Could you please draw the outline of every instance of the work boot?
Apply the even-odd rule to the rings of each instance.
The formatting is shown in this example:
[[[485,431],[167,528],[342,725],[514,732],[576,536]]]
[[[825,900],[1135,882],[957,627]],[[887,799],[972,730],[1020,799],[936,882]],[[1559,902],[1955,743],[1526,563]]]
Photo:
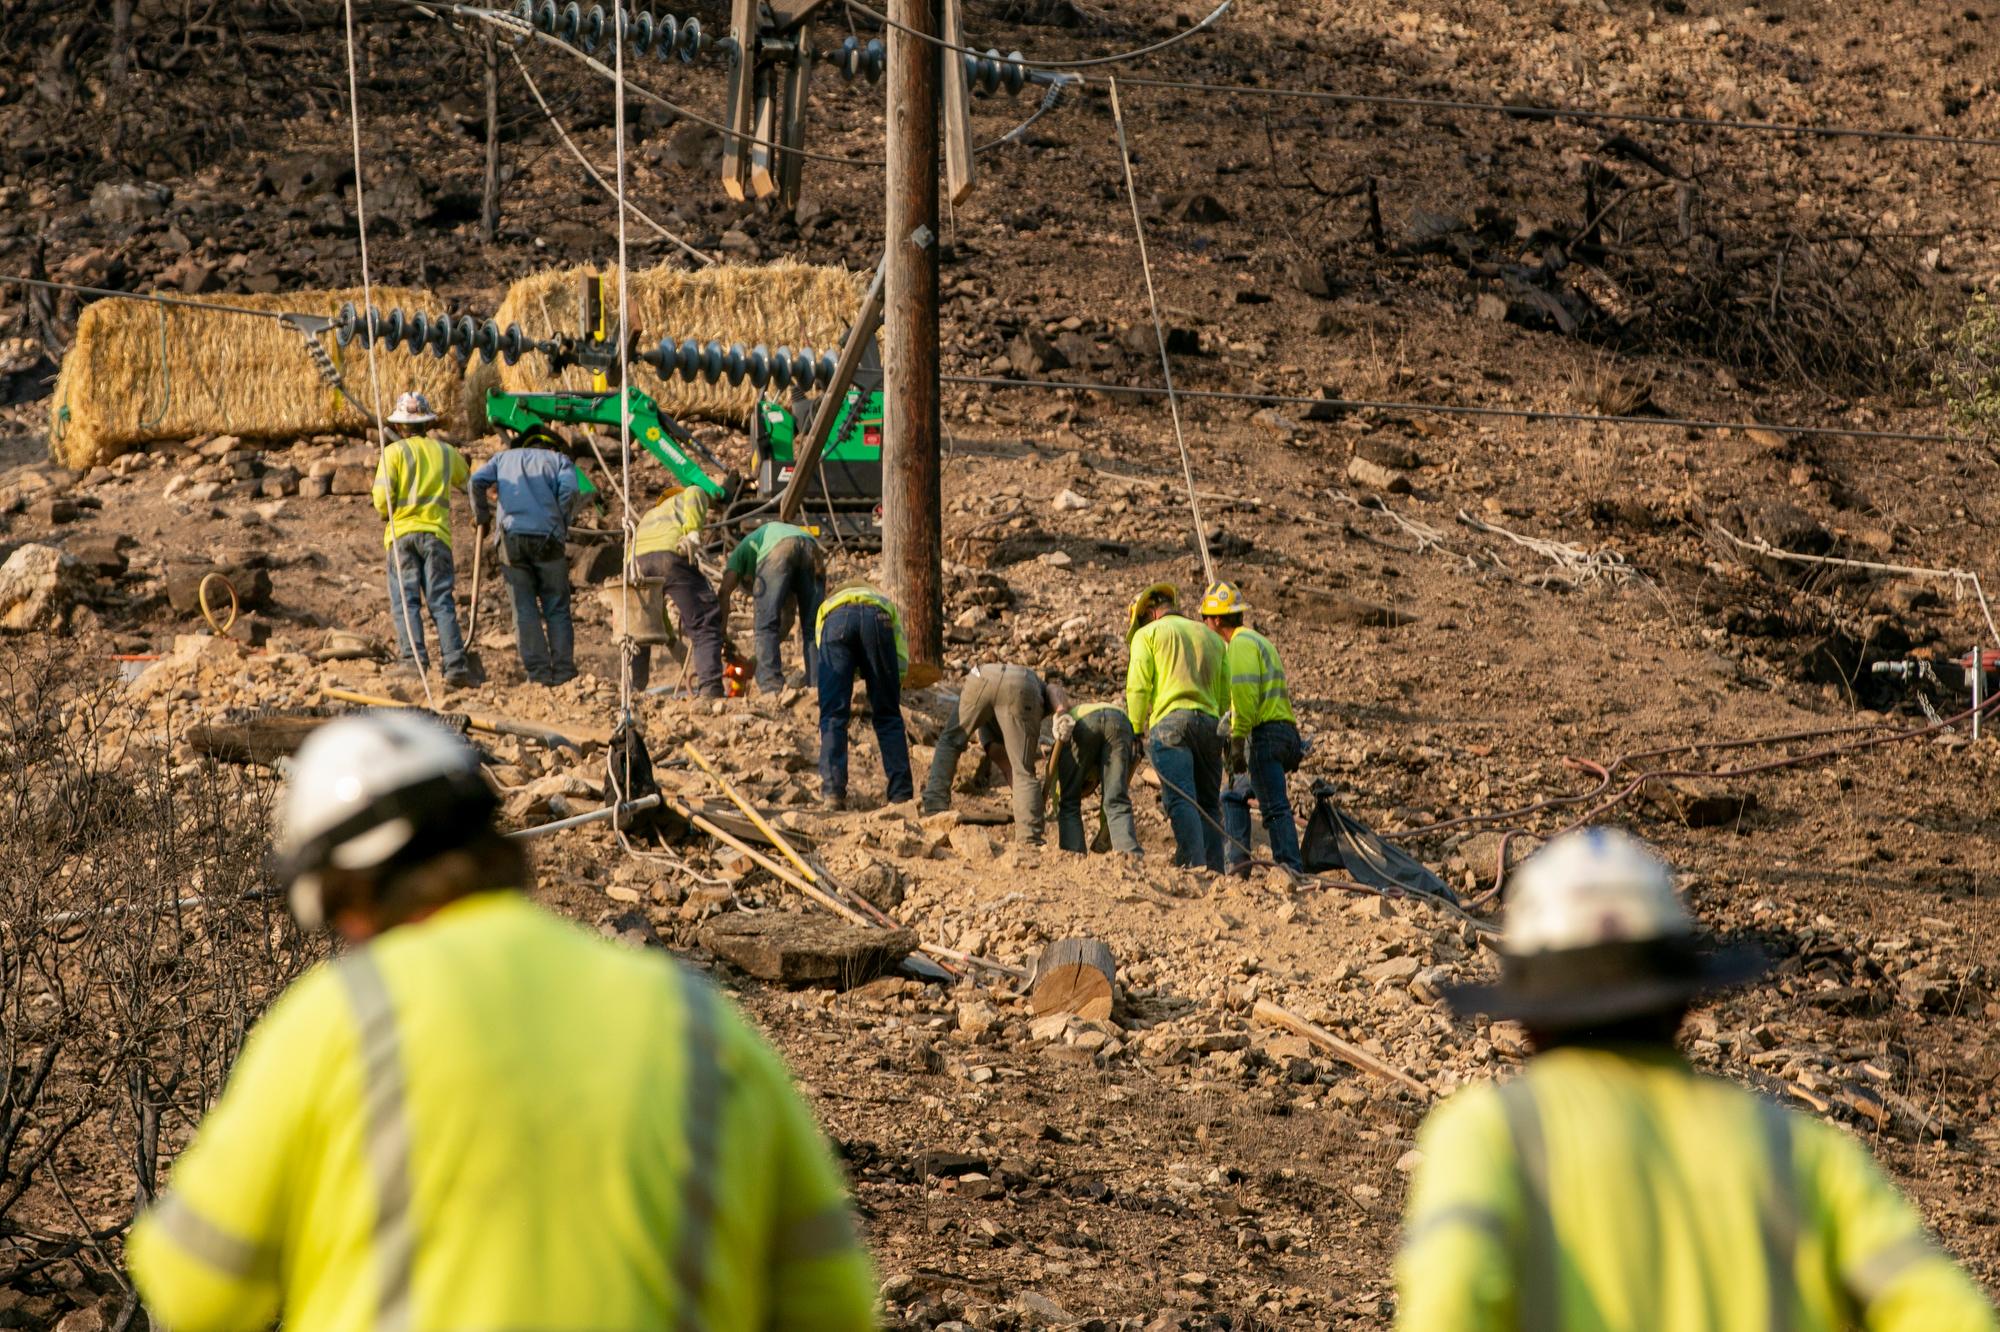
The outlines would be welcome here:
[[[819,801],[819,807],[821,811],[830,813],[844,811],[847,803],[845,795],[828,793],[822,795]]]
[[[476,683],[476,677],[469,669],[461,669],[456,671],[445,672],[444,681],[447,686],[453,688],[470,688]]]

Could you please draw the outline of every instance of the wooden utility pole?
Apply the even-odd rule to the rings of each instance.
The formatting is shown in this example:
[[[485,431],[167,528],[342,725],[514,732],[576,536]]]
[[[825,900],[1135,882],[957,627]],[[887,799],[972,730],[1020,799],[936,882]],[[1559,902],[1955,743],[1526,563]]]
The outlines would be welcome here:
[[[938,0],[889,0],[888,15],[897,25],[887,33],[887,97],[886,266],[883,352],[885,379],[884,549],[891,591],[900,609],[910,651],[912,684],[935,679],[942,663],[939,323],[939,60],[937,47],[912,33],[938,35]]]

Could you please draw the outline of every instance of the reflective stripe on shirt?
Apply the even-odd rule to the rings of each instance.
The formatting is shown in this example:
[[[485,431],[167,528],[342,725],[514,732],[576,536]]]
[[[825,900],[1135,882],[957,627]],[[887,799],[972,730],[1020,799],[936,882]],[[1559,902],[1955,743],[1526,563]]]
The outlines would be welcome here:
[[[683,1332],[699,1332],[705,1325],[702,1307],[717,1200],[715,1185],[722,1111],[727,1091],[720,1062],[717,1001],[709,987],[684,968],[677,968],[686,1010],[686,1099],[683,1122],[689,1156],[681,1188],[681,1230],[674,1258],[674,1272],[681,1293],[678,1326]]]
[[[183,1250],[223,1275],[236,1280],[243,1280],[275,1270],[275,1255],[244,1239],[223,1229],[198,1212],[177,1193],[169,1193],[159,1201],[152,1214],[156,1223]]]
[[[405,1081],[395,1006],[373,954],[365,947],[340,959],[334,966],[345,988],[360,1034],[365,1154],[378,1196],[373,1241],[378,1280],[376,1328],[397,1332],[412,1321],[412,1274],[415,1246],[410,1169],[411,1134],[405,1096]]]

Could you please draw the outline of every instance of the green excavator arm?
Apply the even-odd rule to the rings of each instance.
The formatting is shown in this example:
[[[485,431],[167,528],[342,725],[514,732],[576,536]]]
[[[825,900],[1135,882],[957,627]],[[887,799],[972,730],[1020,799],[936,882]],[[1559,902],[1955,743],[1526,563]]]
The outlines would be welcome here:
[[[515,394],[492,389],[485,400],[488,419],[495,426],[519,433],[537,425],[596,425],[618,432],[621,418],[620,391],[592,392],[557,391]],[[656,403],[644,391],[629,385],[622,389],[633,441],[653,456],[681,485],[699,487],[716,500],[729,500],[735,479],[726,473],[718,480],[682,447],[702,448],[679,423],[661,413]],[[579,483],[586,498],[598,490],[585,469],[578,467]]]

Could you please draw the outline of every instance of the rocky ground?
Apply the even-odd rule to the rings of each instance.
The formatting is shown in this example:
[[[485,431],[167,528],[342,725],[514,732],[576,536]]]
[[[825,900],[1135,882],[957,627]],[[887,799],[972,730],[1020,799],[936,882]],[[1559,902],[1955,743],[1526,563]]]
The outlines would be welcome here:
[[[1141,780],[1141,864],[1006,848],[1003,792],[964,793],[957,815],[813,811],[814,704],[791,694],[720,705],[648,698],[640,711],[668,788],[715,804],[716,787],[676,755],[686,741],[926,942],[1022,968],[1051,940],[1087,934],[1112,946],[1125,994],[1112,1021],[1038,1023],[1002,972],[788,988],[754,979],[713,955],[718,920],[811,907],[735,853],[700,844],[635,858],[599,827],[538,843],[543,895],[590,924],[711,967],[787,1054],[848,1162],[895,1326],[1371,1327],[1392,1317],[1388,1268],[1417,1126],[1431,1098],[1519,1061],[1518,1031],[1448,1019],[1436,987],[1492,968],[1481,928],[1495,917],[1265,877],[1221,883],[1166,868],[1154,787]],[[1999,511],[1991,447],[1726,430],[1450,419],[1416,412],[1189,405],[1198,500],[1218,555],[1284,653],[1312,752],[1303,772],[1384,833],[1521,807],[1596,785],[1572,760],[1853,725],[1863,737],[1925,722],[1909,691],[1867,671],[1876,660],[1955,657],[1990,633],[1961,582],[1786,565],[1729,539],[1915,567],[1981,569]],[[1410,108],[1243,102],[1123,87],[1180,380],[1190,386],[1940,431],[1945,411],[1883,358],[2000,272],[1986,236],[1991,150],[1531,122]],[[1980,1279],[1995,1284],[1995,854],[1991,748],[1960,728],[1736,778],[1657,780],[1609,813],[1665,847],[1703,919],[1778,959],[1772,978],[1695,1015],[1695,1061],[1862,1133]],[[122,735],[190,757],[189,730],[230,710],[318,707],[328,686],[421,697],[383,670],[389,631],[365,443],[328,437],[252,446],[225,435],[160,446],[79,478],[40,464],[42,322],[63,326],[62,304],[44,321],[11,304],[3,623],[128,681]],[[355,263],[331,35],[257,10],[166,68],[163,18],[127,91],[17,62],[0,85],[0,271],[42,262],[73,278],[207,293],[350,282]],[[1979,11],[1667,4],[1653,10],[1521,0],[1415,10],[1251,7],[1146,69],[1170,77],[1992,133],[1991,24]],[[1125,605],[1151,579],[1199,580],[1166,413],[1105,395],[964,391],[949,395],[945,509],[949,674],[982,659],[1028,663],[1087,699],[1117,696]],[[1101,84],[989,161],[980,193],[950,218],[946,318],[952,369],[1149,383],[1157,374]],[[414,201],[375,248],[377,280],[433,283],[476,311],[528,267],[605,256],[605,207],[512,83],[502,238],[477,246],[462,202],[478,186],[475,95],[390,54],[394,36],[435,55],[442,40],[375,15],[369,150]],[[1886,286],[1845,290],[1884,338],[1791,339],[1809,373],[1771,353],[1746,310],[1789,311],[1786,282],[1699,308],[1662,275],[1708,261],[1637,213],[1578,267],[1551,274],[1545,246],[1634,184],[1626,209],[1688,210],[1725,255],[1861,231]],[[720,204],[702,130],[650,120],[636,178],[661,218],[706,246],[864,266],[880,244],[873,178],[828,166],[791,219]],[[490,680],[440,706],[598,732],[619,705],[607,605],[580,590],[582,677],[553,692],[523,684],[501,595],[488,579],[478,646]],[[976,40],[1087,54],[1161,36],[1187,13],[987,6],[967,15]],[[512,820],[534,823],[602,800],[604,761],[486,737]],[[1568,806],[1415,836],[1406,844],[1472,899],[1512,857],[1588,808]],[[242,66],[283,123],[216,115],[146,139],[114,130],[196,94],[236,40],[273,49]],[[861,155],[880,143],[874,97],[828,78],[816,147]],[[1259,998],[1289,1007],[1422,1084],[1422,1095],[1252,1019]],[[608,161],[607,102],[570,78],[555,103],[592,157]],[[220,567],[244,604],[231,640],[208,635],[193,590]],[[1804,742],[1670,756],[1693,774],[1809,751]],[[872,738],[857,726],[856,791],[880,800]],[[921,773],[942,695],[910,700]],[[143,180],[169,193],[132,213],[99,188]],[[1957,670],[1940,667],[1939,708],[1962,708]],[[982,139],[1027,108],[981,108]],[[53,1319],[68,1297],[34,1291],[26,1310]],[[717,98],[697,71],[678,90],[693,105]]]

